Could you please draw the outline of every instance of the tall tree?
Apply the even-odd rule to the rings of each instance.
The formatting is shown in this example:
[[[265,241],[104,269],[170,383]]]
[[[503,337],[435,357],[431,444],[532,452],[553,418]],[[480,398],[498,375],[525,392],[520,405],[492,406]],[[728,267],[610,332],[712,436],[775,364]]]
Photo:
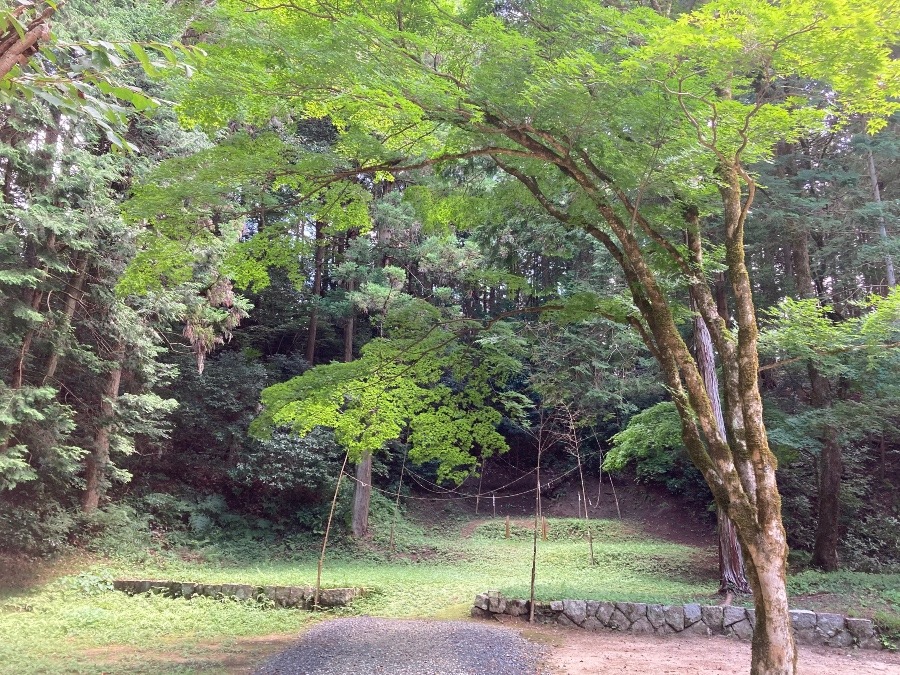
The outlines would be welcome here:
[[[153,163],[139,152],[159,157],[190,147],[195,136],[178,130],[169,114],[154,124],[137,114],[158,104],[145,90],[156,86],[146,77],[168,67],[156,63],[163,54],[177,62],[176,51],[161,42],[181,33],[180,17],[161,2],[144,5],[146,24],[136,24],[126,3],[91,4],[76,0],[67,3],[27,2],[2,13],[0,147],[4,183],[0,199],[0,356],[2,413],[0,422],[0,507],[27,510],[82,507],[87,512],[99,507],[107,484],[126,481],[130,476],[115,465],[139,440],[159,439],[167,433],[166,417],[176,405],[153,391],[170,373],[154,361],[161,350],[159,333],[176,320],[178,301],[170,296],[160,303],[144,298],[128,303],[113,290],[135,250],[136,229],[124,223],[118,210],[133,177]],[[6,57],[38,27],[42,36],[7,69]],[[53,34],[48,31],[51,13],[57,20]],[[114,153],[116,147],[136,152]],[[183,292],[196,295],[197,286]]]
[[[812,78],[833,88],[836,114],[852,112],[871,116],[873,130],[895,107],[896,82],[889,47],[898,37],[885,7],[835,0],[824,13],[819,2],[717,2],[672,20],[644,10],[629,11],[582,1],[518,6],[446,3],[406,4],[373,1],[349,8],[314,1],[299,7],[272,2],[246,18],[229,5],[234,21],[249,31],[260,21],[276,36],[278,50],[258,47],[264,58],[238,81],[229,74],[230,59],[215,63],[196,81],[198,95],[185,104],[203,109],[203,100],[223,100],[217,93],[240,87],[246,96],[216,112],[231,117],[255,107],[270,110],[265,98],[273,91],[294,93],[287,105],[329,116],[345,131],[336,147],[352,158],[346,172],[398,172],[474,156],[488,156],[565,227],[581,228],[603,245],[624,271],[632,307],[600,305],[596,309],[634,328],[658,360],[680,417],[685,446],[721,506],[737,526],[757,611],[751,670],[755,673],[794,673],[797,665],[785,587],[786,541],[775,477],[776,461],[768,445],[758,378],[757,329],[753,291],[744,249],[744,228],[757,188],[748,165],[769,155],[774,140],[791,140],[823,124],[822,111],[803,105],[803,91],[785,102],[771,93],[793,75]],[[723,367],[725,434],[721,433],[698,365],[678,330],[679,303],[671,284],[690,288]],[[705,264],[680,247],[681,235],[692,227],[680,216],[683,204],[695,205],[717,228],[733,302],[735,327],[720,318]],[[281,70],[260,66],[277,51]]]
[[[871,182],[874,201],[880,210],[882,206],[881,187],[872,151],[869,149],[867,153],[867,160],[869,175]],[[893,258],[890,253],[885,253],[886,281],[889,290],[897,285],[894,267]],[[883,240],[887,240],[888,237],[885,218],[883,212],[879,212],[878,217],[879,236]]]
[[[884,205],[873,201],[870,160],[873,148],[891,144],[890,129],[872,138],[864,138],[859,121],[845,127],[833,126],[793,143],[779,143],[773,164],[761,169],[767,189],[752,223],[749,238],[752,259],[764,273],[758,276],[761,306],[774,303],[786,294],[831,306],[836,322],[859,315],[866,295],[886,292],[885,275],[890,276],[892,241],[883,225]],[[843,467],[841,432],[833,411],[849,393],[851,383],[823,372],[818,358],[809,359],[805,370],[806,390],[799,395],[822,413],[813,445],[816,449],[816,533],[813,545],[812,565],[829,571],[837,570],[841,522]]]

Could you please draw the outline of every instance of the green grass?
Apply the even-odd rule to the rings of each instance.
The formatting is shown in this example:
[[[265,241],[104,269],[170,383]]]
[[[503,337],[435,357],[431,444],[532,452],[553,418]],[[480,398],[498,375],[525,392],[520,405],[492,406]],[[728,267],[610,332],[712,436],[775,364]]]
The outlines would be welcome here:
[[[404,557],[393,560],[376,553],[364,558],[336,553],[327,560],[322,582],[328,586],[361,586],[372,590],[370,597],[354,606],[367,612],[390,616],[426,615],[443,605],[471,601],[476,593],[493,588],[511,596],[527,596],[531,562],[530,540],[483,537],[477,532],[469,540],[430,539],[430,545],[413,550],[419,561],[414,563]],[[628,599],[653,602],[690,600],[716,591],[712,582],[699,583],[690,578],[692,560],[698,551],[688,546],[650,540],[629,530],[609,528],[612,534],[594,539],[595,565],[590,565],[587,542],[570,536],[539,543],[537,594],[540,599],[567,597],[573,593],[586,598]],[[245,565],[200,565],[168,559],[142,564],[140,572],[148,578],[164,578],[215,583],[226,582],[254,584],[303,585],[315,580],[316,561],[311,558],[291,561],[258,561]],[[117,575],[137,573],[133,565],[107,566],[103,570]],[[551,528],[564,526],[565,521],[556,521]],[[502,523],[487,526],[502,529]]]
[[[252,602],[218,601],[209,598],[173,599],[150,595],[132,597],[110,590],[109,580],[120,576],[266,585],[306,585],[315,581],[316,561],[312,553],[295,560],[266,560],[264,548],[258,561],[185,561],[174,555],[146,556],[141,560],[109,559],[94,564],[80,574],[64,577],[32,591],[11,594],[0,602],[7,610],[0,614],[0,672],[141,672],[148,664],[119,659],[113,666],[103,660],[108,654],[91,654],[89,650],[118,644],[139,650],[174,649],[182,656],[196,646],[211,641],[298,631],[321,616],[295,610],[274,609]],[[334,551],[326,562],[322,583],[327,586],[363,586],[371,592],[349,609],[330,614],[353,613],[398,617],[427,616],[458,619],[466,615],[476,593],[495,588],[510,596],[527,597],[531,562],[531,541],[518,530],[514,539],[503,539],[503,524],[499,521],[479,527],[470,539],[416,533],[400,547],[405,553],[392,558],[379,551]],[[651,540],[617,523],[597,523],[594,545],[596,564],[591,565],[580,522],[552,521],[550,541],[540,542],[536,594],[542,599],[573,597],[681,602],[712,594],[716,588],[710,580],[699,582],[690,578],[691,562],[698,550],[685,546]],[[204,670],[200,664],[168,663],[166,672]]]
[[[788,578],[788,590],[793,600],[793,605],[799,608],[837,612],[853,616],[863,616],[875,619],[884,634],[896,642],[900,637],[900,574],[883,574],[843,571],[828,573],[806,570]]]
[[[0,633],[5,637],[0,643],[0,673],[59,672],[118,672],[90,665],[90,656],[79,653],[92,648],[116,645],[167,650],[173,640],[186,642],[183,646],[189,652],[192,645],[205,641],[292,631],[296,632],[315,619],[309,613],[283,610],[269,610],[260,604],[200,597],[188,601],[147,594],[133,597],[111,590],[103,580],[107,571],[98,565],[94,573],[62,578],[34,592],[6,598],[0,618]],[[141,664],[136,664],[129,672],[141,672]]]
[[[216,583],[225,582],[265,585],[308,585],[315,581],[316,563],[314,547],[285,560],[283,545],[268,559],[269,549],[257,547],[254,560],[207,552],[157,553],[99,560],[85,565],[82,572],[0,598],[0,673],[239,672],[287,645],[287,641],[310,624],[328,616],[361,613],[379,616],[461,618],[467,614],[476,593],[496,589],[511,597],[527,597],[531,563],[531,530],[514,522],[510,540],[500,519],[481,524],[468,539],[459,538],[460,523],[449,524],[440,534],[411,527],[401,530],[400,554],[391,557],[375,545],[361,550],[339,545],[327,559],[322,581],[325,586],[363,586],[370,592],[349,609],[315,614],[297,610],[276,609],[257,603],[206,598],[174,599],[151,595],[132,597],[110,590],[112,577],[153,578]],[[718,583],[709,573],[715,552],[651,539],[634,526],[615,521],[598,521],[593,525],[595,565],[590,563],[583,522],[572,520],[551,520],[549,540],[539,542],[536,592],[539,599],[581,598],[657,602],[711,602]],[[820,574],[805,572],[791,578],[790,589],[798,607],[836,610],[900,623],[900,575]],[[258,636],[277,636],[272,642],[260,643]]]

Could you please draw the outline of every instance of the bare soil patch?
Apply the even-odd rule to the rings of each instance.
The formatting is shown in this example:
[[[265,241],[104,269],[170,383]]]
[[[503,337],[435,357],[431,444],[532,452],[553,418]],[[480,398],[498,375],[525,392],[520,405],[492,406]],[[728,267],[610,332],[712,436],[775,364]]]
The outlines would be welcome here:
[[[585,476],[589,518],[619,519],[656,538],[705,549],[716,546],[714,519],[701,509],[680,499],[658,486],[637,484],[629,478],[617,478],[614,486],[609,483],[608,476],[604,474],[603,484],[595,477]],[[427,499],[428,492],[416,485],[420,496],[409,505],[409,513],[415,519],[432,526],[446,527],[449,521],[470,521],[463,527],[462,538],[468,537],[479,523],[495,517],[530,520],[535,510],[534,475],[516,471],[508,466],[489,467],[480,485],[478,479],[470,479],[451,492]],[[545,516],[553,518],[584,517],[583,505],[580,499],[580,483],[570,476],[553,485],[542,495],[542,510]],[[482,496],[477,505],[475,497],[463,498],[456,495],[476,495],[480,486]],[[553,478],[542,473],[542,484]]]
[[[95,559],[89,554],[76,550],[71,550],[61,557],[50,559],[37,559],[21,555],[0,554],[0,597],[8,593],[17,593],[34,589],[46,584],[58,577],[73,574],[86,568]]]
[[[594,675],[628,673],[727,675],[746,675],[750,662],[750,644],[723,637],[681,636],[676,637],[640,636],[610,632],[589,632],[546,626],[532,626],[512,618],[506,625],[519,625],[523,637],[548,646],[541,670],[548,675]],[[799,675],[832,675],[846,673],[857,675],[900,675],[900,654],[895,653],[808,647],[800,647]]]
[[[76,660],[119,673],[138,672],[162,672],[176,668],[185,668],[238,675],[252,672],[266,659],[296,644],[300,635],[296,632],[203,641],[163,641],[158,647],[150,649],[126,645],[113,645],[77,651],[74,655]]]

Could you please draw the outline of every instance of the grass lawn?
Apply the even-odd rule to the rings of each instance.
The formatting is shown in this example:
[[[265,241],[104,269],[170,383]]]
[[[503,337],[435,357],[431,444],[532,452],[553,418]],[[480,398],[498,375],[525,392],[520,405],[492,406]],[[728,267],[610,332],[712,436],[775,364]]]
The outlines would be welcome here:
[[[0,597],[0,673],[245,672],[269,653],[284,647],[301,629],[328,615],[362,613],[379,616],[461,618],[467,614],[475,594],[492,588],[517,597],[527,597],[531,563],[531,533],[522,524],[513,526],[510,540],[504,537],[504,524],[498,520],[477,526],[468,538],[461,537],[459,524],[444,527],[442,533],[408,530],[399,555],[389,557],[375,545],[365,550],[338,549],[329,555],[323,576],[324,586],[363,586],[371,591],[350,609],[314,614],[298,610],[270,608],[258,603],[205,598],[173,599],[150,595],[131,597],[108,589],[114,577],[154,578],[203,582],[224,582],[266,585],[308,585],[315,581],[316,563],[313,550],[292,559],[269,559],[263,546],[252,561],[170,553],[146,556],[143,560],[117,558],[86,560],[78,573],[59,577],[28,590],[15,590]],[[651,539],[629,522],[599,521],[594,522],[594,565],[590,561],[583,523],[572,520],[552,520],[549,540],[539,542],[537,594],[540,599],[585,598],[658,602],[711,602],[718,583],[709,570],[714,551]],[[812,575],[805,573],[791,582],[799,596],[835,609],[864,602],[858,614],[900,616],[900,575]]]

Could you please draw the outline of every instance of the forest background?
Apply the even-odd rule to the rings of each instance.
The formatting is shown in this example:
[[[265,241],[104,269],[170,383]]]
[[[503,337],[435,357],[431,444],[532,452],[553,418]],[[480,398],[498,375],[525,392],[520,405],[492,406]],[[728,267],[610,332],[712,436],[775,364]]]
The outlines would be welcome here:
[[[321,532],[346,453],[356,472],[339,496],[338,521],[355,539],[365,538],[370,509],[392,510],[388,495],[409,493],[398,481],[407,462],[430,481],[449,486],[474,476],[502,452],[519,466],[533,466],[542,433],[553,439],[543,457],[548,473],[565,474],[584,458],[585,471],[616,470],[684,496],[699,511],[709,511],[713,496],[685,449],[676,405],[655,357],[635,327],[630,280],[597,237],[572,223],[586,211],[569,187],[547,173],[533,191],[513,151],[469,153],[440,119],[408,110],[393,119],[368,98],[357,105],[337,73],[344,64],[301,26],[282,27],[240,2],[69,2],[49,13],[54,35],[34,44],[42,51],[4,72],[0,126],[0,220],[0,546],[7,553],[47,556],[74,545],[102,549],[136,536],[148,546],[215,540],[225,548],[282,547],[297,533]],[[837,109],[832,91],[812,76],[780,82],[771,99],[808,121],[767,120],[760,133],[781,141],[744,159],[758,187],[743,229],[760,334],[760,381],[793,564],[883,573],[900,570],[900,434],[900,299],[892,263],[900,257],[900,173],[896,114],[889,108]],[[736,300],[725,277],[726,249],[708,194],[717,174],[700,175],[683,131],[652,129],[668,119],[627,105],[608,151],[638,179],[629,198],[661,220],[664,239],[642,235],[684,341],[703,349],[691,288],[673,267],[674,251],[691,250],[690,229],[702,240],[703,270],[720,314],[727,319]],[[525,5],[472,3],[468,20],[503,54],[529,49],[486,21],[512,26],[529,23]],[[629,50],[660,13],[676,18],[689,8],[633,5],[608,31],[615,49]],[[24,39],[50,3],[5,9],[5,45]],[[502,98],[518,64],[500,61],[474,80],[477,91]],[[580,113],[549,74],[535,100],[565,116]],[[627,98],[637,85],[595,75],[590,96]],[[392,106],[409,73],[376,72]],[[441,57],[424,46],[417,69],[442,74]],[[422,87],[426,108],[440,109],[441,91]],[[412,2],[407,20],[428,22],[427,13]],[[841,4],[875,26],[879,16]],[[574,56],[564,65],[574,73],[587,66]],[[733,85],[760,94],[751,78]]]

